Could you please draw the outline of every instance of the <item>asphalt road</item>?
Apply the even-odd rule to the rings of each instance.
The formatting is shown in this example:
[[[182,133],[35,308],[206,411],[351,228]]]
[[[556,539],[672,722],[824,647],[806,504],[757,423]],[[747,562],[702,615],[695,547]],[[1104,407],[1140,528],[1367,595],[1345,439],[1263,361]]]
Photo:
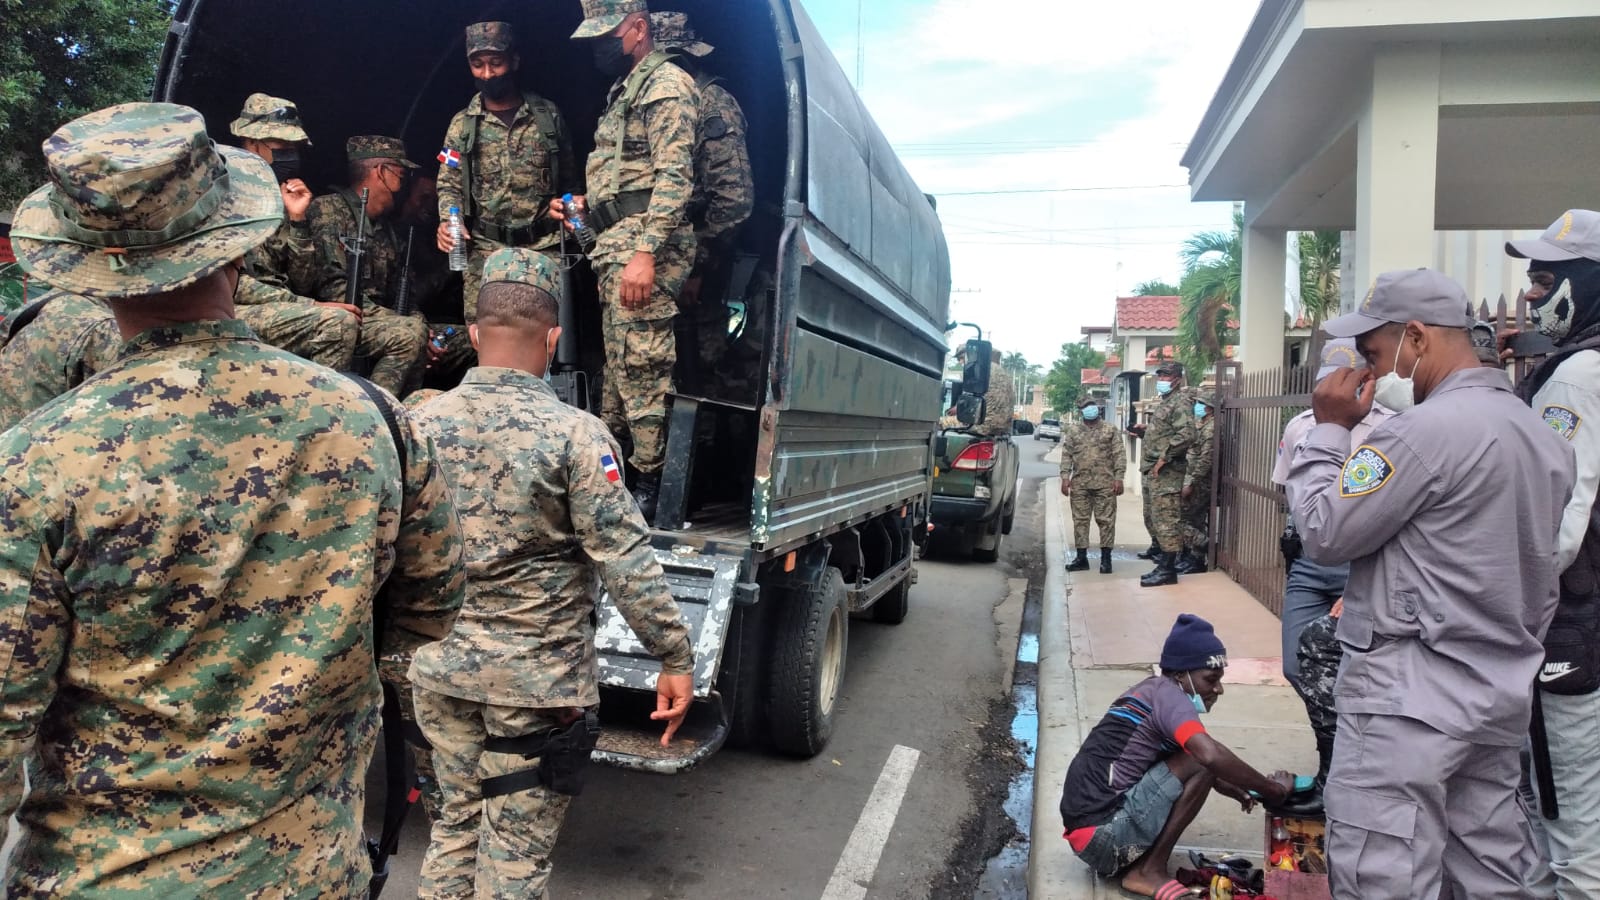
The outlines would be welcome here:
[[[997,565],[934,556],[920,561],[908,619],[897,627],[852,620],[843,695],[832,741],[822,755],[807,761],[754,752],[724,751],[691,773],[670,778],[597,768],[569,814],[555,853],[552,895],[559,897],[652,900],[675,898],[963,898],[973,896],[988,859],[1016,835],[1000,806],[1020,765],[1011,736],[1010,679],[1027,582],[1043,555],[1036,481],[1051,468],[1038,459],[1055,445],[1022,437],[1024,504]],[[868,830],[887,831],[887,841],[863,895],[848,877],[829,883],[867,806]],[[426,839],[420,808],[412,815],[386,896],[412,897]],[[882,800],[868,804],[894,752],[893,774],[914,759],[902,803],[891,809]],[[377,814],[382,797],[376,790],[369,798],[369,814]]]

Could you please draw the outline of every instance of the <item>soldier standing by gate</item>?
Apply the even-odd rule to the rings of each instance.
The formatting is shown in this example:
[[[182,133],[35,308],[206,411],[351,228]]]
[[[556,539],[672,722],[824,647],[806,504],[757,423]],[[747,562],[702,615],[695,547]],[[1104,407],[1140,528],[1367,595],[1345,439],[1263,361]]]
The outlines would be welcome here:
[[[630,462],[639,474],[634,493],[647,519],[653,520],[665,461],[666,409],[677,355],[673,325],[679,295],[695,260],[696,237],[688,215],[694,187],[694,147],[700,95],[692,77],[653,44],[645,0],[583,0],[584,20],[572,38],[591,42],[598,69],[616,77],[585,168],[591,197],[579,202],[585,225],[599,233],[591,255],[599,280],[606,362],[601,416],[615,436],[632,438]],[[564,203],[553,200],[550,215],[565,221]]]
[[[1157,369],[1157,389],[1160,399],[1150,411],[1141,440],[1143,488],[1148,496],[1153,543],[1159,548],[1154,558],[1155,568],[1140,580],[1145,587],[1177,584],[1177,562],[1183,547],[1183,531],[1181,495],[1190,450],[1194,443],[1197,429],[1192,407],[1192,394],[1183,388],[1184,366],[1177,362],[1166,362]]]
[[[1123,493],[1126,456],[1120,431],[1103,420],[1097,400],[1085,396],[1080,407],[1081,421],[1071,425],[1062,440],[1060,471],[1062,495],[1070,497],[1074,528],[1075,559],[1067,566],[1067,571],[1086,571],[1090,566],[1087,556],[1090,517],[1095,518],[1100,538],[1100,574],[1112,573],[1111,552],[1115,540],[1116,498]]]
[[[1210,540],[1210,519],[1215,417],[1212,413],[1215,403],[1211,396],[1196,392],[1194,396],[1193,412],[1196,419],[1195,441],[1189,455],[1180,496],[1182,504],[1185,549],[1177,569],[1179,575],[1207,572],[1206,558]]]
[[[474,322],[483,266],[489,255],[502,247],[528,247],[556,253],[560,240],[558,223],[545,213],[550,198],[581,189],[569,132],[556,104],[530,91],[520,91],[515,77],[520,67],[512,25],[504,22],[479,22],[466,27],[465,52],[479,93],[451,120],[439,158],[437,247],[447,254],[454,245],[448,230],[450,208],[460,209],[470,253],[462,291],[465,321]],[[465,328],[453,339],[465,344]]]

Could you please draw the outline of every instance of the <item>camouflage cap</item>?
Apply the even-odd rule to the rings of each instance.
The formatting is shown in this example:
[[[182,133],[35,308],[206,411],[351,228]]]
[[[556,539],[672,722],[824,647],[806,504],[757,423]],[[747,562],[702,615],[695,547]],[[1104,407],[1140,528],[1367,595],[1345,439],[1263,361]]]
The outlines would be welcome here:
[[[700,40],[690,23],[687,14],[682,12],[661,12],[650,14],[650,24],[653,41],[659,46],[670,49],[680,49],[696,57],[705,57],[712,53],[714,49],[711,45]]]
[[[28,196],[16,210],[11,236],[17,257],[26,271],[52,286],[93,298],[127,298],[163,293],[192,284],[265,242],[282,225],[284,213],[280,192],[270,168],[253,153],[213,144],[200,113],[189,107],[163,103],[129,103],[91,113],[62,126],[42,144],[51,181]]]
[[[303,126],[298,108],[293,102],[261,93],[253,93],[247,98],[239,116],[230,125],[230,131],[235,137],[259,140],[278,140],[310,144],[310,139]]]
[[[527,248],[502,248],[493,252],[485,262],[482,274],[482,285],[500,282],[510,282],[528,285],[542,290],[554,296],[559,296],[561,288],[558,264],[547,254]]]
[[[1183,377],[1186,372],[1182,363],[1177,361],[1168,361],[1161,364],[1156,370],[1156,374],[1159,376],[1163,375],[1179,377]]]
[[[1197,392],[1194,396],[1194,400],[1214,409],[1219,408],[1215,398],[1212,394],[1204,392]]]
[[[399,138],[374,135],[359,135],[350,137],[346,144],[347,160],[351,162],[367,159],[379,159],[392,161],[400,164],[409,169],[414,169],[419,167],[407,159],[405,145]]]
[[[572,39],[585,39],[601,37],[609,34],[620,26],[628,16],[637,13],[648,13],[649,9],[645,0],[580,0],[585,18],[573,35]]]
[[[512,25],[505,22],[492,21],[475,23],[467,26],[465,33],[465,49],[468,57],[481,52],[512,52],[515,47],[515,37]]]

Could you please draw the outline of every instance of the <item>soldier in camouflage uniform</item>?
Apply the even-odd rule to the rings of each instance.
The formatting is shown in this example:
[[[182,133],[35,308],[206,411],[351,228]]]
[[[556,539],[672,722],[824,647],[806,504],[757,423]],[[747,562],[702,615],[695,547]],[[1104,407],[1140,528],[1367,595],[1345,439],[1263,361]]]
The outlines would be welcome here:
[[[1177,562],[1183,547],[1183,527],[1181,497],[1189,450],[1194,446],[1196,431],[1192,393],[1183,388],[1183,365],[1169,361],[1157,369],[1158,400],[1149,411],[1141,439],[1143,488],[1149,497],[1152,537],[1160,549],[1155,558],[1156,568],[1140,580],[1142,586],[1160,586],[1178,583]]]
[[[463,518],[468,560],[467,598],[458,625],[444,641],[418,650],[411,670],[418,722],[432,745],[444,801],[423,866],[420,898],[542,898],[550,872],[549,857],[570,799],[540,782],[501,787],[488,779],[533,771],[539,764],[529,759],[552,731],[569,726],[598,704],[594,625],[596,576],[645,646],[664,663],[657,690],[668,710],[651,716],[669,722],[661,744],[666,745],[690,703],[693,657],[688,632],[649,544],[649,531],[620,479],[618,447],[598,419],[562,403],[543,379],[560,335],[556,295],[560,290],[557,263],[532,249],[504,249],[486,261],[478,321],[469,328],[481,360],[460,387],[428,402],[417,414],[420,426],[431,434]]]
[[[698,37],[684,12],[669,12],[650,14],[651,33],[658,47],[683,53],[676,60],[694,77],[701,94],[694,149],[695,185],[689,213],[695,229],[697,247],[694,267],[681,292],[677,332],[680,347],[695,351],[679,353],[679,388],[704,395],[713,390],[709,380],[728,347],[729,312],[725,299],[739,230],[754,209],[754,185],[746,138],[747,123],[741,107],[719,79],[706,72],[701,61],[715,50]]]
[[[17,325],[15,315],[6,321],[5,345],[0,351],[0,432],[15,426],[27,414],[71,390],[114,362],[123,342],[111,312],[103,302],[61,291],[50,291],[35,302],[42,304],[35,319],[14,333],[9,330]]]
[[[1001,367],[998,361],[999,353],[992,356],[988,390],[985,396],[985,411],[983,420],[971,429],[973,433],[990,437],[1007,438],[1011,436],[1015,405],[1015,394],[1012,376]]]
[[[297,105],[287,100],[260,93],[250,95],[229,129],[246,150],[262,158],[275,172],[287,219],[267,242],[246,255],[245,275],[235,299],[238,315],[266,342],[338,370],[349,370],[359,337],[359,310],[341,303],[315,302],[321,267],[307,218],[313,195],[299,176],[302,149],[311,143],[303,127]]]
[[[568,127],[557,106],[533,92],[519,92],[515,77],[520,65],[512,26],[504,22],[479,22],[466,27],[465,52],[479,92],[451,121],[439,157],[437,246],[447,254],[454,246],[448,228],[450,207],[459,208],[471,253],[464,277],[464,306],[466,322],[474,322],[483,263],[495,250],[510,246],[527,246],[558,254],[560,242],[559,224],[547,214],[550,199],[582,190]]]
[[[363,228],[365,238],[360,295],[362,318],[358,351],[373,361],[371,380],[400,397],[420,386],[426,360],[427,326],[422,315],[399,316],[392,307],[404,272],[404,240],[397,232],[393,221],[404,196],[407,171],[417,167],[405,158],[404,144],[394,137],[356,136],[346,142],[351,186],[313,201],[309,218],[323,268],[316,295],[326,301],[343,301],[348,292],[346,248]],[[366,224],[358,229],[358,216],[363,215],[360,193],[363,188],[370,192],[365,209]]]
[[[586,168],[590,196],[584,198],[585,224],[600,233],[590,256],[599,279],[606,361],[601,416],[614,435],[632,437],[631,462],[638,475],[635,493],[647,520],[653,520],[665,459],[667,402],[677,358],[673,322],[680,292],[693,267],[697,243],[689,212],[694,190],[694,147],[700,95],[692,77],[653,44],[645,0],[581,0],[585,18],[572,38],[591,42],[598,68],[615,77]],[[552,216],[565,218],[560,200],[552,202]]]
[[[1112,573],[1111,550],[1114,545],[1117,499],[1124,491],[1123,479],[1127,461],[1121,434],[1116,427],[1104,421],[1097,400],[1085,396],[1080,407],[1080,421],[1069,426],[1061,441],[1060,477],[1062,494],[1070,497],[1074,528],[1075,559],[1068,565],[1068,571],[1084,571],[1088,570],[1089,524],[1092,516],[1097,525],[1100,539],[1100,573]]]
[[[1209,547],[1212,471],[1214,455],[1214,398],[1196,391],[1192,395],[1195,420],[1195,438],[1188,457],[1180,494],[1184,529],[1184,550],[1177,567],[1178,575],[1207,572],[1206,557]]]
[[[109,304],[127,341],[118,362],[0,436],[0,616],[12,625],[0,632],[0,822],[16,813],[22,840],[5,876],[8,896],[197,896],[366,898],[371,869],[359,821],[380,718],[373,609],[381,584],[387,613],[386,646],[404,648],[446,635],[464,592],[461,531],[429,442],[400,414],[406,469],[378,406],[351,380],[259,341],[232,314],[238,260],[281,225],[282,203],[269,168],[249,153],[212,144],[198,111],[170,104],[124,104],[67,123],[44,143],[51,180],[18,207],[13,236],[25,268],[52,285]]]

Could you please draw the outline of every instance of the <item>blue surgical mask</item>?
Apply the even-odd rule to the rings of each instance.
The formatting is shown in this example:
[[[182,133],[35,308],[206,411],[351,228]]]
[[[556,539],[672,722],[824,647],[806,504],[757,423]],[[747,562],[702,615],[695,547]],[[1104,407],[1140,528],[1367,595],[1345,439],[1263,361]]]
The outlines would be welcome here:
[[[1162,396],[1170,394],[1174,387],[1173,382],[1158,380],[1156,384],[1157,393]]]
[[[1081,414],[1083,419],[1087,421],[1093,421],[1098,419],[1100,415],[1100,411],[1098,406],[1090,406],[1082,409]]]
[[[1197,418],[1203,418],[1206,416],[1208,407],[1203,403],[1196,403],[1194,406],[1194,413]]]
[[[1197,714],[1205,715],[1207,711],[1204,701],[1195,688],[1192,679],[1192,674],[1185,673],[1189,680],[1191,692],[1189,696]]]

